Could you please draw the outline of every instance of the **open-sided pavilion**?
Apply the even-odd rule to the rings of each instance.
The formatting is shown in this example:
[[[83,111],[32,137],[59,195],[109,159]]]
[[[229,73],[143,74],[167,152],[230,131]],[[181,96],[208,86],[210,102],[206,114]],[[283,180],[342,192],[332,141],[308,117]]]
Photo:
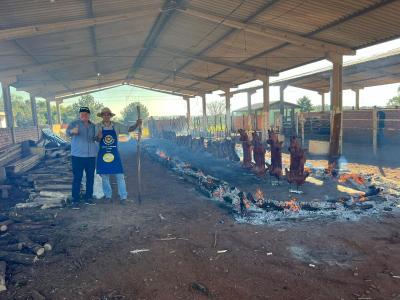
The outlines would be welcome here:
[[[332,128],[330,140],[330,156],[337,157],[340,153],[342,115],[343,55],[354,55],[357,49],[396,38],[400,35],[400,21],[397,13],[400,9],[400,0],[330,0],[326,1],[270,0],[222,0],[218,1],[202,0],[135,0],[39,0],[35,1],[13,0],[3,0],[0,7],[0,75],[8,127],[14,126],[10,92],[10,85],[31,94],[33,121],[37,124],[35,97],[44,97],[47,101],[50,115],[50,101],[61,103],[64,98],[75,94],[123,84],[129,84],[180,95],[187,101],[190,116],[189,98],[196,96],[203,97],[203,115],[205,116],[206,94],[216,90],[224,90],[226,100],[226,114],[230,116],[231,88],[256,79],[263,80],[263,133],[265,137],[268,122],[270,77],[292,68],[323,59],[327,59],[332,62],[332,70],[327,70],[324,91],[330,90],[332,102]]]

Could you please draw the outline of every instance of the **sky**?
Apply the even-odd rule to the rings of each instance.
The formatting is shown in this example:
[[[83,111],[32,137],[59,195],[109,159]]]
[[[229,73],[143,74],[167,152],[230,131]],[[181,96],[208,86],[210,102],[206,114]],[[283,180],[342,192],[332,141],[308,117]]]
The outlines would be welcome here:
[[[151,116],[177,116],[186,114],[186,102],[181,97],[125,85],[106,90],[97,92],[92,94],[96,99],[112,109],[118,116],[125,106],[132,102],[140,102],[147,107]],[[366,88],[360,91],[360,106],[384,106],[389,99],[397,95],[397,89],[400,84],[393,84]],[[346,56],[342,59],[346,62],[357,60],[389,51],[395,49],[400,48],[400,39],[394,40],[358,50],[355,56]],[[284,100],[288,102],[296,103],[297,99],[305,96],[309,97],[314,105],[321,105],[321,96],[316,92],[288,86],[285,91]],[[283,72],[277,77],[271,78],[271,81],[289,77],[311,71],[330,66],[330,61],[323,60],[294,69]],[[235,94],[231,101],[231,111],[247,105],[247,95],[243,93],[241,94]],[[343,90],[343,106],[355,106],[355,92],[348,90]],[[201,98],[191,98],[191,113],[193,116],[202,114],[201,109]],[[270,102],[279,100],[279,87],[270,87]],[[252,103],[262,103],[262,90],[260,90],[252,96]],[[216,101],[222,99],[217,91],[212,94],[207,94],[207,101]],[[262,82],[257,80],[238,87],[247,87],[259,85]],[[79,97],[78,97],[63,100],[65,104],[70,104],[76,101]],[[330,104],[330,96],[328,92],[325,97],[326,104]]]

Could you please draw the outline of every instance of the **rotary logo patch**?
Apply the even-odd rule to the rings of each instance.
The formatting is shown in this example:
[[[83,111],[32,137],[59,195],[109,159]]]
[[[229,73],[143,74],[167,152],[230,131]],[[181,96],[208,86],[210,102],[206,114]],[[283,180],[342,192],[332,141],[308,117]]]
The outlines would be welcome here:
[[[109,163],[113,162],[115,157],[114,156],[112,153],[105,153],[103,156],[103,161],[107,163]]]
[[[108,145],[113,144],[114,142],[114,138],[110,135],[108,135],[104,137],[104,143]]]

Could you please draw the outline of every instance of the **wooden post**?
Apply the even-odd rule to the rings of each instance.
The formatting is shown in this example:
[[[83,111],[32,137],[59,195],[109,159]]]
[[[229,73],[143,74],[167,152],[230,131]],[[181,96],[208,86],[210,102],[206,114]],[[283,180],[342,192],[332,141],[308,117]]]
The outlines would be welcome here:
[[[224,89],[225,93],[225,97],[226,115],[226,122],[227,132],[226,136],[230,136],[231,134],[232,129],[231,114],[231,106],[230,102],[231,98],[230,88],[228,87]]]
[[[50,101],[46,99],[47,112],[46,116],[47,114],[47,123],[51,128],[53,124],[52,120],[51,109]]]
[[[4,104],[4,108],[6,119],[6,124],[7,128],[10,128],[11,134],[12,143],[15,144],[16,142],[14,126],[14,118],[12,106],[11,96],[10,87],[9,83],[4,83],[3,81],[2,86],[2,88]]]
[[[251,97],[253,93],[249,91],[247,93],[247,107],[248,113],[247,126],[248,130],[252,131],[252,101]]]
[[[187,107],[186,105],[187,110],[186,114],[187,122],[187,130],[189,136],[190,133],[190,122],[191,118],[190,103],[190,99],[191,98],[187,97],[182,98],[186,101]]]
[[[322,107],[321,111],[324,112],[325,110],[325,93],[323,92],[318,93],[321,95],[321,103]]]
[[[202,129],[205,134],[207,131],[207,122],[206,105],[206,94],[202,94],[204,95],[201,95],[202,101],[202,117],[203,115],[202,122]]]
[[[343,57],[340,55],[336,55],[330,54],[328,58],[333,63],[333,67],[331,79],[331,102],[332,106],[331,119],[330,145],[329,150],[329,157],[330,163],[338,159],[342,152],[342,125],[343,121],[342,102],[342,71]],[[338,167],[337,162],[336,162],[335,166]]]
[[[356,110],[360,110],[360,104],[359,106],[360,100],[360,90],[359,88],[356,88],[352,90],[355,92],[355,108]]]
[[[37,105],[35,96],[31,95],[30,96],[31,108],[33,124],[34,126],[38,126],[38,120],[37,109]]]
[[[378,126],[378,122],[377,115],[378,111],[376,107],[374,105],[374,107],[372,110],[372,134],[373,134],[372,138],[373,144],[373,154],[376,155],[377,153],[377,146],[378,148],[377,142]]]
[[[62,102],[62,100],[56,100],[56,104],[57,116],[57,120],[58,124],[62,125],[60,124],[62,124],[61,111],[60,106]]]
[[[304,133],[305,118],[304,113],[300,113],[299,120],[301,128],[301,133],[302,145],[304,148],[305,140],[305,131]]]
[[[6,124],[7,128],[11,128],[14,127],[14,119],[12,105],[11,98],[10,87],[7,83],[3,83],[2,86],[2,90],[4,102],[4,109],[6,117]]]
[[[287,86],[285,85],[281,85],[280,88],[280,103],[279,101],[280,114],[283,122],[285,115],[284,98],[284,92]]]
[[[262,123],[262,138],[264,142],[267,138],[267,132],[270,126],[269,119],[269,106],[270,98],[269,91],[270,87],[269,80],[269,76],[267,75],[263,80],[263,104]]]

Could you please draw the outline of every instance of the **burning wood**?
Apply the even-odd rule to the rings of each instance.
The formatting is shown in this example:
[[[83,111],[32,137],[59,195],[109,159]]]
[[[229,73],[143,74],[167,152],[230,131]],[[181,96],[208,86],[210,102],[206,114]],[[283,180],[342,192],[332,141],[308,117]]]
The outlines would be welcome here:
[[[354,181],[356,184],[363,185],[365,184],[365,181],[360,175],[352,173],[350,174],[343,174],[339,176],[338,182],[343,183],[344,183],[350,180]]]
[[[282,146],[283,142],[279,142],[278,138],[278,134],[276,133],[272,130],[268,130],[269,138],[266,142],[270,145],[271,153],[271,165],[267,164],[268,170],[270,176],[274,176],[277,178],[278,182],[282,176]]]
[[[254,196],[256,203],[256,204],[258,207],[262,207],[263,206],[265,202],[264,194],[258,187],[254,195]]]
[[[284,207],[284,208],[289,210],[293,212],[299,212],[300,210],[300,205],[297,203],[298,199],[293,197],[291,200],[285,202]]]

